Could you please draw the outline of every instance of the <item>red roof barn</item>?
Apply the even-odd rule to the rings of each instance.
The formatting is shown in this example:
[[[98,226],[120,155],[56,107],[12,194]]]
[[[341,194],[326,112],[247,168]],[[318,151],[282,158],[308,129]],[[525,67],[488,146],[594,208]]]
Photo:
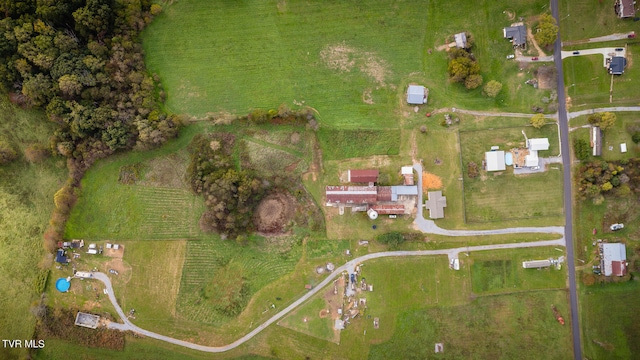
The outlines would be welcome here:
[[[354,183],[372,183],[377,182],[379,171],[377,170],[347,170],[347,181]]]

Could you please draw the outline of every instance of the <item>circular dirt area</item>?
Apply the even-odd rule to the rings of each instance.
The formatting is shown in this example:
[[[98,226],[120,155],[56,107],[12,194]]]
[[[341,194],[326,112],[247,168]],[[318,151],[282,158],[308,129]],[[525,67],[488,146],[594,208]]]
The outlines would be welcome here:
[[[258,231],[267,234],[273,234],[282,233],[285,227],[293,217],[295,210],[295,199],[288,194],[278,193],[267,196],[258,206],[254,218],[254,222]]]
[[[329,315],[329,311],[330,310],[324,309],[319,312],[319,317],[321,318],[325,318]]]

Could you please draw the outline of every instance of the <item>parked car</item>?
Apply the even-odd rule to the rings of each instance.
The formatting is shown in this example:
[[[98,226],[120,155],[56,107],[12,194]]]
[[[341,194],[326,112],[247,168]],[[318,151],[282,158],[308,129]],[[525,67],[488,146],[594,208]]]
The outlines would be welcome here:
[[[581,53],[579,51],[575,51],[574,50],[573,55],[578,55]]]
[[[616,48],[615,51],[622,52],[620,51],[624,51],[624,48]]]
[[[388,216],[390,217],[389,218],[393,219],[397,218],[397,215],[392,214]]]
[[[531,59],[532,61],[536,61],[540,58],[536,57],[532,57]]]
[[[624,224],[620,223],[615,223],[617,224],[612,224],[610,227],[611,230],[614,231],[620,230],[624,228]]]
[[[116,275],[120,275],[119,274],[116,270],[112,269],[109,269],[109,273]]]
[[[511,55],[507,55],[506,58],[507,59],[514,59],[515,57],[515,55],[513,54],[509,54]]]
[[[635,33],[634,34],[630,34],[629,33],[628,38],[635,38]]]

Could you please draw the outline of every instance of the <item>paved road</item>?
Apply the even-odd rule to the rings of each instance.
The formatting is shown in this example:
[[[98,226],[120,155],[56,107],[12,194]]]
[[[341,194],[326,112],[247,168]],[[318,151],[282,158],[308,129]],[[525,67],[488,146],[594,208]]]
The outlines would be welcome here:
[[[627,33],[620,33],[614,34],[598,37],[586,39],[570,41],[563,42],[561,46],[567,46],[583,44],[590,43],[603,42],[619,40],[628,39],[628,36],[635,33],[634,31]]]
[[[521,227],[500,229],[484,230],[450,230],[441,228],[436,225],[434,221],[425,219],[423,212],[423,204],[419,204],[416,217],[414,223],[418,230],[426,233],[450,236],[474,236],[495,235],[504,234],[527,233],[551,233],[564,234],[564,228],[561,226],[537,227]],[[422,188],[422,177],[423,169],[421,164],[415,163],[413,166],[414,170],[418,173],[418,199],[423,199]]]
[[[555,66],[557,70],[558,120],[560,130],[561,146],[561,151],[563,163],[567,165],[563,167],[563,184],[565,219],[565,232],[564,236],[566,243],[571,313],[571,320],[573,343],[574,359],[578,360],[582,360],[581,333],[580,331],[575,264],[574,247],[572,235],[573,234],[572,193],[571,161],[570,157],[569,140],[569,130],[565,94],[564,76],[563,76],[561,35],[559,31],[557,40],[554,45]],[[551,0],[551,6],[552,14],[558,23],[560,23],[558,0]]]
[[[91,279],[100,281],[105,285],[110,300],[124,324],[112,322],[108,324],[108,328],[124,331],[132,331],[145,336],[203,352],[218,353],[229,351],[245,343],[266,328],[283,317],[291,311],[302,304],[330,283],[344,272],[353,273],[357,265],[369,260],[388,257],[395,257],[447,255],[450,260],[457,258],[459,253],[463,252],[467,253],[476,251],[551,246],[566,246],[563,239],[542,241],[475,246],[448,249],[413,251],[396,251],[372,253],[353,259],[336,269],[321,282],[307,293],[244,336],[228,345],[220,346],[205,346],[169,337],[140,328],[130,322],[117,302],[110,279],[106,274],[98,272],[94,273]]]

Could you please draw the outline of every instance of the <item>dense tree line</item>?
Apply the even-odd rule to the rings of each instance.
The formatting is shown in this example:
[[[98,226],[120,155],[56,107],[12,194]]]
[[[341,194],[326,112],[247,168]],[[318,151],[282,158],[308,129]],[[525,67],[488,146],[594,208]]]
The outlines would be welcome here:
[[[253,231],[252,215],[255,208],[266,193],[267,185],[247,170],[237,170],[234,164],[233,153],[235,138],[233,134],[220,132],[206,136],[200,134],[196,135],[189,146],[191,158],[187,173],[193,191],[204,196],[207,210],[201,219],[201,227],[218,232],[228,237],[235,238],[239,235]]]
[[[138,33],[151,21],[150,0],[5,0],[0,2],[0,13],[4,16],[0,21],[0,86],[11,95],[12,101],[27,106],[44,108],[49,119],[61,125],[51,139],[52,150],[78,161],[80,166],[89,164],[95,159],[109,154],[119,149],[158,144],[175,135],[179,122],[176,117],[164,114],[159,106],[165,97],[157,79],[146,72],[142,48],[138,40]]]
[[[467,89],[474,89],[482,85],[483,79],[480,73],[480,66],[476,59],[470,51],[470,49],[461,49],[457,48],[449,52],[448,73],[451,81],[464,84]]]

